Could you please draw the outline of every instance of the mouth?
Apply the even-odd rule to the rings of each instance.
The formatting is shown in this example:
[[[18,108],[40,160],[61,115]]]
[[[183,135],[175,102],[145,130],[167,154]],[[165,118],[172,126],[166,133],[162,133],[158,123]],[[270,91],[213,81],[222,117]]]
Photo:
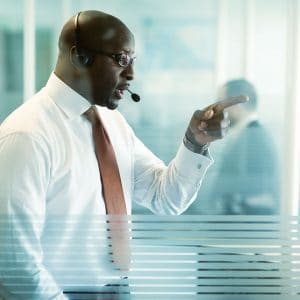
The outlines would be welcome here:
[[[115,94],[116,98],[120,100],[121,99],[122,99],[124,95],[124,91],[125,91],[129,88],[129,84],[121,84],[123,85],[119,85],[115,90]]]
[[[116,88],[115,93],[117,99],[122,99],[124,94],[124,90],[122,89],[117,89]]]

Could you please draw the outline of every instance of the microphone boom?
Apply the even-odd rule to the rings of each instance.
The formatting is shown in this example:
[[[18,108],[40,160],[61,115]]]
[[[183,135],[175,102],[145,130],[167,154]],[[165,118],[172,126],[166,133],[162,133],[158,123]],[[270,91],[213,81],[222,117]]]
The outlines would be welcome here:
[[[131,97],[133,101],[138,102],[140,101],[140,96],[138,94],[134,93],[127,88],[126,90],[131,94]]]

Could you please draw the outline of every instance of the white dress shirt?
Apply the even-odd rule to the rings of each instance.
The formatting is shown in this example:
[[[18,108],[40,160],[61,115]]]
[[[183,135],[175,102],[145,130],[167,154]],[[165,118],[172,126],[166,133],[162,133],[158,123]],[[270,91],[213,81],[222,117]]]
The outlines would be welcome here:
[[[0,241],[0,298],[29,300],[40,299],[65,299],[61,290],[87,289],[107,284],[104,274],[111,275],[113,268],[99,249],[105,245],[105,231],[93,231],[98,225],[97,216],[106,214],[101,191],[101,183],[97,161],[94,150],[91,125],[82,114],[90,107],[90,103],[52,74],[47,84],[42,90],[12,113],[3,123],[0,128],[0,211],[1,217],[0,230],[2,237]],[[129,212],[133,201],[148,208],[156,214],[181,214],[194,200],[206,170],[212,162],[212,158],[193,153],[181,145],[175,157],[167,167],[136,137],[128,124],[118,111],[97,107],[104,125],[109,135],[115,151],[125,196],[126,206]]]

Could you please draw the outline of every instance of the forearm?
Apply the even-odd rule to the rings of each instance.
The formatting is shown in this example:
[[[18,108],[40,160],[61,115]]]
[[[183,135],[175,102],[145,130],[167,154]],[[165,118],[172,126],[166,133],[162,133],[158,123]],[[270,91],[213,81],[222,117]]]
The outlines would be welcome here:
[[[209,156],[204,156],[190,151],[182,144],[179,149],[176,156],[167,167],[162,165],[158,167],[153,165],[152,169],[149,169],[139,176],[138,175],[135,184],[135,198],[138,203],[148,208],[156,214],[181,214],[194,200],[201,185],[202,180],[208,168],[212,164],[212,160]]]

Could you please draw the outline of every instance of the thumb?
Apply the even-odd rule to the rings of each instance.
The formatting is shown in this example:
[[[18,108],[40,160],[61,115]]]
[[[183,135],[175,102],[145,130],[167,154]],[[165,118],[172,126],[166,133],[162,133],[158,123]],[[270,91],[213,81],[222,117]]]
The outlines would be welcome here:
[[[204,120],[208,120],[212,118],[214,114],[214,113],[213,109],[210,108],[208,109],[204,112],[203,117]]]

